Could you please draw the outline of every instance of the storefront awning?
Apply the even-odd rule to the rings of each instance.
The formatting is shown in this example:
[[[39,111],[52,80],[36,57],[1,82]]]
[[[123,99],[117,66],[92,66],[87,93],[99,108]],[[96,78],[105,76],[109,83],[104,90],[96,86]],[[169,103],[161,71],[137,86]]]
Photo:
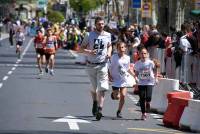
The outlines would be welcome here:
[[[192,10],[190,13],[193,15],[199,16],[200,14],[200,9],[198,10]]]

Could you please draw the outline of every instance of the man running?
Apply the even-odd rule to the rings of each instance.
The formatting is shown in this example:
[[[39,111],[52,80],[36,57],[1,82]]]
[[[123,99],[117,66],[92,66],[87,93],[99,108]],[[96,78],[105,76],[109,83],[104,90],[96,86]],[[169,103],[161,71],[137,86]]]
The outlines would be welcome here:
[[[95,117],[96,114],[96,120],[100,120],[102,116],[102,110],[105,97],[105,91],[108,91],[109,89],[108,70],[107,59],[111,57],[112,46],[111,45],[111,34],[105,31],[104,30],[104,22],[103,18],[99,17],[95,18],[95,23],[96,29],[88,34],[84,39],[81,46],[81,52],[85,53],[87,56],[87,63],[88,63],[87,67],[87,71],[91,82],[93,87],[93,89],[91,92],[93,101],[93,105],[92,112]]]

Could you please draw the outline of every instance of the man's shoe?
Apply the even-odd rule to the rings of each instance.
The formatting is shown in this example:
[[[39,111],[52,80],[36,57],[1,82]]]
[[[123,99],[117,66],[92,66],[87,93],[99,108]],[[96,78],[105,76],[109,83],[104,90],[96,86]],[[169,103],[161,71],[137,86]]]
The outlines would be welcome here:
[[[119,111],[118,110],[116,116],[117,114],[117,118],[123,118],[121,112]]]
[[[96,114],[98,109],[96,108],[98,108],[97,105],[97,101],[93,101],[92,113],[94,117]]]
[[[101,119],[102,115],[101,111],[98,111],[96,114],[96,120],[100,121],[99,120]]]
[[[48,67],[45,67],[45,72],[48,73]]]
[[[100,107],[98,107],[98,110],[96,114],[96,119],[99,121],[101,119],[102,115],[102,108]]]

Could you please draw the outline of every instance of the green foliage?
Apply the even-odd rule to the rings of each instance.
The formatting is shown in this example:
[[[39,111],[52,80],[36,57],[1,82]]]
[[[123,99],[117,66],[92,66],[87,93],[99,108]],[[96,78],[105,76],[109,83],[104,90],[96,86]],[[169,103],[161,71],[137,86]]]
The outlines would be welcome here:
[[[86,13],[92,10],[97,8],[101,5],[102,5],[107,1],[105,0],[69,0],[70,6],[70,7],[74,8],[72,9],[78,12],[82,12]]]
[[[54,23],[59,22],[59,23],[64,21],[64,17],[62,13],[58,11],[49,10],[47,14],[47,16],[48,20]]]

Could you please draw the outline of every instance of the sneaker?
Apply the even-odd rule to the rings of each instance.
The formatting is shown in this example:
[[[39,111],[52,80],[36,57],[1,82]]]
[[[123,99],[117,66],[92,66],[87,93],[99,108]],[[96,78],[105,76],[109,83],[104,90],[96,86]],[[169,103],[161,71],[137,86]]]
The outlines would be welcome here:
[[[96,120],[100,121],[99,120],[101,119],[102,115],[101,111],[100,111],[96,113]]]
[[[45,72],[48,73],[48,69],[49,71],[48,67],[45,67]]]
[[[149,113],[150,111],[150,102],[146,102],[146,112]]]
[[[54,76],[55,75],[53,70],[50,70],[50,75]]]
[[[100,121],[99,120],[101,119],[102,115],[102,109],[103,108],[99,107],[97,112],[96,115],[96,120]]]
[[[144,113],[143,115],[142,113],[141,120],[146,120],[147,116],[146,118],[146,113]]]
[[[42,76],[43,75],[43,71],[40,71],[39,76]]]
[[[117,117],[118,118],[122,118],[122,115],[120,111],[117,111],[117,115],[116,113]]]
[[[97,101],[93,101],[92,113],[94,117],[96,114],[98,109],[97,108]]]

